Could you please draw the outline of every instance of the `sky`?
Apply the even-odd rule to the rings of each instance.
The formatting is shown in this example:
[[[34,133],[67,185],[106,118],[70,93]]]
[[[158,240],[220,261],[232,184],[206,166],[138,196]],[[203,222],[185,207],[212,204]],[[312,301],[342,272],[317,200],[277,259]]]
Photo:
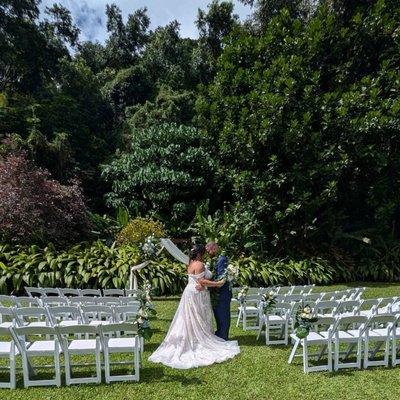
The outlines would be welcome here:
[[[46,6],[50,6],[56,2],[65,6],[70,10],[75,24],[81,29],[81,40],[87,40],[104,42],[107,36],[105,10],[107,4],[115,3],[121,10],[125,21],[128,14],[139,8],[147,7],[149,16],[151,20],[151,30],[160,25],[163,26],[175,19],[181,24],[181,37],[197,38],[197,30],[194,22],[197,15],[198,8],[205,9],[211,0],[57,0],[42,0],[40,8],[42,13]],[[234,12],[239,15],[243,21],[250,12],[249,8],[240,3],[238,0],[232,0],[235,6]]]

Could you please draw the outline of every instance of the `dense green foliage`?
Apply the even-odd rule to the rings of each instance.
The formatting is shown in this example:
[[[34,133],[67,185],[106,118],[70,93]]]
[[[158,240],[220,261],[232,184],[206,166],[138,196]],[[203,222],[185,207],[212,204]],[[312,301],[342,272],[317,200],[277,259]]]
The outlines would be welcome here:
[[[199,132],[194,128],[172,124],[165,124],[158,126],[134,130],[129,139],[129,146],[127,151],[122,153],[111,163],[103,167],[103,178],[112,185],[112,192],[107,195],[107,201],[112,207],[125,206],[133,213],[149,213],[158,215],[163,221],[169,221],[170,226],[187,224],[191,221],[197,204],[210,196],[213,185],[213,173],[214,163],[210,156],[200,145],[201,138]]]

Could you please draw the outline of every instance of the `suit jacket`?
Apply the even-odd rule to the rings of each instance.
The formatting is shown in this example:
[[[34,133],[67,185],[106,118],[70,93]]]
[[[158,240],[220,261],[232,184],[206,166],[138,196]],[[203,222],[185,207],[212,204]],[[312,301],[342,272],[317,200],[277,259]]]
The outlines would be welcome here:
[[[216,265],[215,270],[216,277],[221,276],[225,271],[228,265],[228,260],[226,256],[222,255],[218,257]],[[219,296],[219,301],[224,300],[229,300],[230,301],[232,295],[231,293],[230,286],[228,282],[225,282],[223,286],[218,290]]]

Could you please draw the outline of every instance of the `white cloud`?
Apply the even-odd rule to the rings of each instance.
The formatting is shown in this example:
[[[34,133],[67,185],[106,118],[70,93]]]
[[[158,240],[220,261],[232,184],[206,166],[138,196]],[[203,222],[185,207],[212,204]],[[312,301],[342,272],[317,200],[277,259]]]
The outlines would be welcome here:
[[[197,15],[198,8],[205,9],[211,0],[103,0],[42,0],[41,11],[43,11],[46,6],[50,6],[55,2],[61,3],[71,11],[75,24],[77,24],[81,30],[81,39],[86,40],[97,40],[103,43],[107,36],[105,10],[107,4],[115,3],[122,11],[124,18],[138,8],[147,7],[149,16],[151,20],[151,28],[162,26],[175,19],[181,24],[181,36],[194,38],[197,37],[197,30],[194,23]],[[235,11],[243,20],[249,13],[249,9],[241,4],[238,0],[234,0]]]

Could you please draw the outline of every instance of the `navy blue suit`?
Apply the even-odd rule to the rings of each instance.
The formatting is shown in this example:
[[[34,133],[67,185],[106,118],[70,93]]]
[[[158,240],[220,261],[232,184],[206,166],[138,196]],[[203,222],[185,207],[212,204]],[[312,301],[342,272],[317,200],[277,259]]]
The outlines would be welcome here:
[[[230,283],[226,282],[219,290],[218,300],[216,304],[213,309],[216,321],[217,326],[217,330],[215,333],[215,335],[227,341],[229,336],[230,320],[230,306],[232,295],[229,284]],[[221,255],[218,259],[215,269],[215,273],[216,277],[221,276],[225,271],[228,265],[228,261],[225,256]]]

